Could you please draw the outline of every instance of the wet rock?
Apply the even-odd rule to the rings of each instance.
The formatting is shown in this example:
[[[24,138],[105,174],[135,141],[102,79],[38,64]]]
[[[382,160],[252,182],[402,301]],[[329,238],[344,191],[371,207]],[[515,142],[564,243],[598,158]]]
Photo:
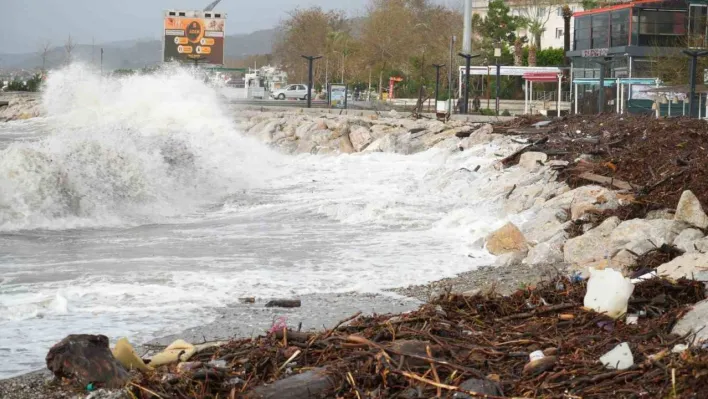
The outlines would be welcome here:
[[[708,341],[708,300],[704,300],[704,301],[697,303],[683,318],[678,321],[673,330],[672,333],[680,336],[684,336],[690,332],[696,333],[696,343]]]
[[[613,256],[611,261],[611,265],[607,265],[604,267],[610,266],[617,269],[625,270],[635,265],[636,265],[638,257],[633,253],[628,250],[623,249]]]
[[[526,152],[521,155],[519,162],[519,166],[530,171],[535,171],[543,167],[548,158],[548,157],[545,153],[537,152]]]
[[[122,388],[129,381],[129,374],[114,357],[109,347],[109,339],[103,335],[69,335],[50,349],[46,357],[47,368],[58,378],[67,378],[82,388],[92,383],[100,387],[113,388]]]
[[[266,303],[265,307],[273,307],[288,308],[292,308],[301,307],[301,300],[297,299],[298,300],[280,299],[275,299],[277,300],[272,300],[267,303]]]
[[[676,258],[669,262],[662,265],[657,268],[657,273],[661,276],[677,279],[685,277],[688,278],[694,278],[698,280],[704,281],[708,280],[708,254],[698,253],[688,253]]]
[[[708,217],[705,213],[698,199],[690,190],[686,190],[682,194],[677,207],[675,216],[675,220],[682,221],[694,226],[704,229],[708,227]]]
[[[522,232],[512,223],[508,223],[489,235],[486,241],[486,247],[489,252],[494,255],[501,255],[506,253],[524,251],[528,250],[528,243]]]
[[[589,263],[601,260],[610,255],[609,250],[611,241],[610,236],[615,228],[620,225],[620,219],[617,217],[612,217],[607,219],[597,227],[578,237],[573,238],[567,241],[564,246],[564,258],[565,262],[575,265],[583,266]]]
[[[681,232],[675,239],[673,244],[678,248],[687,253],[692,252],[697,252],[697,249],[695,243],[703,238],[704,234],[698,229],[689,228]]]
[[[258,387],[246,394],[244,398],[251,399],[303,399],[329,397],[331,393],[335,390],[337,383],[334,377],[324,368],[317,368],[306,372],[279,380],[271,384]]]

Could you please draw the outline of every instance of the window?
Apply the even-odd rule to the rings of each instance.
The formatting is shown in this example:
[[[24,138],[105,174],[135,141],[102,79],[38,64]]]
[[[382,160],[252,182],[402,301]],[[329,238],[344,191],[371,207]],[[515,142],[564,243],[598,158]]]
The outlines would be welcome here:
[[[620,10],[611,12],[611,43],[610,47],[625,46],[629,44],[629,10]]]
[[[586,16],[582,16],[575,19],[574,46],[574,50],[581,50],[590,49],[592,44],[590,36],[592,29],[592,18],[591,14]]]
[[[562,38],[564,34],[563,29],[559,28],[556,28],[555,33],[555,38],[557,39]]]
[[[592,48],[605,48],[609,46],[609,21],[610,13],[592,14]]]
[[[558,7],[557,10],[557,16],[562,17],[563,15],[563,7]]]

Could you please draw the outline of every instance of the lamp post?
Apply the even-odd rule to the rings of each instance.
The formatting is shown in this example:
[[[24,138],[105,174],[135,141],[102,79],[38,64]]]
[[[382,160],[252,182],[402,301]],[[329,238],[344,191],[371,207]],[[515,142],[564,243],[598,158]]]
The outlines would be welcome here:
[[[696,79],[697,59],[704,56],[708,55],[708,51],[703,50],[699,51],[695,50],[683,50],[683,53],[691,57],[689,82],[690,86],[689,109],[689,115],[691,118],[695,118],[698,110],[696,98]]]
[[[322,58],[322,56],[310,56],[302,55],[302,57],[308,60],[308,81],[307,104],[307,108],[311,108],[312,93],[313,79],[313,64],[314,60]]]
[[[434,93],[435,98],[435,102],[436,112],[437,110],[437,103],[439,96],[439,88],[440,72],[440,68],[444,67],[446,65],[444,64],[432,64],[434,65],[432,66],[436,68],[436,76],[435,95]]]
[[[475,55],[462,53],[458,53],[459,56],[465,59],[466,64],[465,67],[465,87],[464,100],[465,98],[464,105],[464,113],[466,114],[468,113],[469,97],[469,81],[471,61],[472,58],[475,58],[480,56],[479,54]]]

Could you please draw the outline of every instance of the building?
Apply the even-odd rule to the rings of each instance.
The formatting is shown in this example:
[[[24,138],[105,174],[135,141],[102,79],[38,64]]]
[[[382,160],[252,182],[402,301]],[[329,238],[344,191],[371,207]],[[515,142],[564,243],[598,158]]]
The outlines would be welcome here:
[[[708,0],[638,0],[592,10],[576,12],[571,50],[566,55],[571,58],[574,94],[581,113],[598,112],[595,99],[599,97],[599,80],[601,71],[605,71],[604,78],[605,111],[653,112],[658,107],[661,114],[668,114],[672,99],[659,106],[657,96],[647,91],[660,84],[653,62],[658,57],[676,57],[676,62],[688,62],[688,58],[680,52],[687,47],[705,48],[708,43]],[[676,114],[680,113],[683,105],[678,102],[671,110]]]
[[[532,5],[540,2],[535,2],[519,0],[513,0],[504,2],[510,9],[511,15],[524,17],[533,16],[540,21],[545,21],[545,31],[542,36],[541,41],[542,48],[564,48],[564,20],[562,14],[562,10],[563,4],[557,5],[542,6]],[[490,0],[472,0],[472,8],[473,14],[479,14],[483,19],[487,14]],[[572,2],[566,2],[573,12],[583,10],[581,2]],[[517,34],[531,38],[532,35],[525,29],[520,29]],[[573,28],[573,22],[571,19],[571,32]]]

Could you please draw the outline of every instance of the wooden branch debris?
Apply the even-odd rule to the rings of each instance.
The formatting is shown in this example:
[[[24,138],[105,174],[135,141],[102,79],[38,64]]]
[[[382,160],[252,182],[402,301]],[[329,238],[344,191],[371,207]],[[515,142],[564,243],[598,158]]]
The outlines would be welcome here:
[[[631,184],[625,181],[605,176],[603,176],[588,172],[586,172],[579,175],[578,177],[585,180],[592,182],[610,186],[617,188],[621,190],[634,190],[635,187]]]

